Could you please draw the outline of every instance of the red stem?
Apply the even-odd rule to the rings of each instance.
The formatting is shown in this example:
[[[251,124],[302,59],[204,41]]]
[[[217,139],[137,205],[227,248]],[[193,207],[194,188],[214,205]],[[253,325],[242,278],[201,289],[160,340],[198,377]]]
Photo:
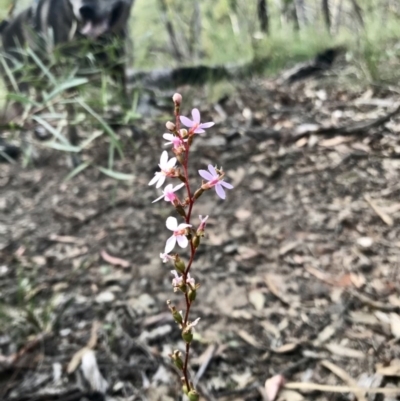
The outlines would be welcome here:
[[[184,161],[182,165],[184,172],[185,181],[185,185],[187,192],[189,203],[188,211],[185,218],[186,224],[190,224],[190,222],[193,206],[195,201],[194,197],[192,198],[189,180],[188,166],[190,145],[189,146],[189,142],[183,142],[185,149],[185,154]],[[184,379],[186,387],[190,392],[190,385],[188,371],[188,365],[190,350],[190,343],[186,343],[186,349],[184,365],[183,370]],[[192,242],[190,242],[191,255],[188,264],[184,273],[183,274],[183,282],[186,283],[189,272],[193,262],[196,250]],[[188,293],[186,291],[185,296],[186,306],[186,310],[183,325],[184,328],[188,323],[190,311],[191,303],[189,299]],[[179,133],[180,127],[179,112],[179,108],[175,108],[175,114],[176,122],[175,124],[177,132]],[[192,134],[189,130],[189,138],[191,134]]]

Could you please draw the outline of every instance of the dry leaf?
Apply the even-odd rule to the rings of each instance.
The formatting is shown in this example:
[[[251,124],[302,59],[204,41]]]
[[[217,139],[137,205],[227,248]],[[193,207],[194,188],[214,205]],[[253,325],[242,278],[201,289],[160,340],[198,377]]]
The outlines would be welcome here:
[[[272,350],[273,352],[281,354],[289,353],[294,351],[298,346],[298,344],[296,343],[288,343]]]
[[[327,360],[322,360],[320,364],[344,381],[348,385],[353,387],[357,387],[358,385],[356,381],[344,370],[331,362]],[[356,392],[355,395],[358,400],[359,401],[366,401],[366,396],[365,398],[364,392]]]
[[[276,398],[280,390],[283,386],[285,383],[285,378],[281,375],[278,374],[266,380],[265,384],[265,388],[267,396],[269,400],[270,401],[274,401]]]
[[[325,345],[325,346],[328,351],[335,355],[343,357],[360,359],[364,359],[366,356],[363,352],[353,349],[342,346],[337,344],[331,344],[333,343]]]
[[[247,343],[255,348],[263,348],[256,338],[247,332],[243,330],[238,330],[237,333],[241,339]]]
[[[377,364],[376,367],[376,373],[383,376],[396,377],[400,377],[400,360],[398,359],[394,359],[396,360],[392,360],[389,366],[385,366],[382,364]]]
[[[81,368],[83,375],[90,385],[92,391],[98,392],[102,394],[105,394],[108,388],[108,384],[101,374],[98,367],[97,362],[94,351],[87,348],[82,357],[82,361]]]
[[[112,265],[124,267],[122,268],[128,268],[130,264],[129,262],[123,259],[109,255],[105,250],[102,250],[101,253],[101,257],[108,263]]]
[[[263,293],[261,291],[257,290],[252,290],[251,292],[250,290],[248,297],[249,297],[249,301],[254,307],[257,311],[259,311],[263,309],[265,304],[265,297]]]
[[[390,313],[390,323],[392,335],[397,339],[399,339],[400,337],[400,317],[398,314],[394,313]]]

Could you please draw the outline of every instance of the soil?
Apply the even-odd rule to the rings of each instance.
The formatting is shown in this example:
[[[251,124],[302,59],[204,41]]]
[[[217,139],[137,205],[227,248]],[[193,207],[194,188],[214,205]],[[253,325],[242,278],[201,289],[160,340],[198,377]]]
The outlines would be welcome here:
[[[209,215],[208,225],[191,273],[200,286],[191,319],[202,318],[196,328],[190,364],[192,375],[203,400],[281,400],[399,400],[400,370],[400,226],[400,116],[395,116],[377,126],[342,135],[341,128],[327,134],[321,127],[346,127],[378,118],[390,112],[399,98],[395,92],[379,90],[344,90],[320,80],[303,82],[289,87],[278,86],[274,81],[258,80],[237,85],[236,94],[211,105],[203,102],[201,89],[192,104],[185,102],[187,88],[181,88],[184,95],[183,114],[190,115],[191,107],[200,107],[203,121],[217,122],[204,136],[196,137],[191,158],[193,185],[200,184],[196,170],[211,164],[222,166],[234,190],[228,190],[225,202],[219,199],[213,189],[203,194],[195,207],[193,224],[198,224],[197,215]],[[161,192],[148,184],[156,169],[163,146],[164,123],[173,117],[168,113],[140,122],[141,137],[126,143],[124,160],[116,160],[114,170],[134,174],[134,181],[117,181],[90,167],[70,180],[64,180],[70,171],[63,154],[38,147],[39,158],[26,168],[22,164],[0,164],[0,400],[179,400],[181,380],[168,355],[175,349],[184,350],[184,343],[165,303],[169,299],[182,310],[182,295],[172,292],[172,265],[163,264],[159,256],[169,235],[164,222],[169,215],[179,216],[166,202],[151,203]],[[99,164],[106,165],[108,142],[101,139],[86,153]],[[372,393],[340,390],[338,386],[376,388]]]

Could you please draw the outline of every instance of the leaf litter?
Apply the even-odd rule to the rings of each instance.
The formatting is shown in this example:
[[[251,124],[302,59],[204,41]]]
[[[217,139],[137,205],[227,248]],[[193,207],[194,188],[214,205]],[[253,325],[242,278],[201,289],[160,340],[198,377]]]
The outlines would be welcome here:
[[[196,147],[196,169],[218,159],[235,187],[224,203],[206,196],[199,204],[199,213],[211,215],[209,228],[192,274],[201,284],[194,312],[202,318],[195,341],[192,369],[204,400],[342,400],[393,400],[400,396],[400,294],[399,267],[400,255],[399,196],[400,156],[398,95],[389,89],[341,90],[324,80],[310,80],[286,87],[269,79],[239,84],[237,94],[202,110],[211,120],[225,114],[226,119]],[[158,257],[159,247],[165,240],[164,221],[169,212],[164,205],[149,207],[156,194],[145,183],[154,175],[159,155],[163,123],[143,119],[142,128],[150,134],[140,142],[139,153],[127,148],[127,158],[115,161],[116,171],[135,175],[135,182],[118,182],[89,168],[60,185],[69,171],[60,157],[50,149],[40,149],[43,161],[32,168],[3,164],[0,173],[0,400],[75,400],[100,398],[110,400],[174,400],[179,394],[179,379],[167,356],[174,348],[184,349],[177,329],[167,312],[166,299],[174,299],[167,270]],[[107,151],[107,143],[99,141],[86,149],[100,163]],[[198,90],[199,99],[206,92]]]

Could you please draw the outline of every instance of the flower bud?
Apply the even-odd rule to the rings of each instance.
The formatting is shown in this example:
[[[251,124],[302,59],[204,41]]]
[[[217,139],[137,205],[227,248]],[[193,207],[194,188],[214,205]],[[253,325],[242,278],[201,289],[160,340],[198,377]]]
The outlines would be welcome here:
[[[195,301],[197,293],[196,289],[190,289],[188,293],[188,297],[190,301],[191,302]]]
[[[176,255],[175,260],[175,267],[178,272],[182,274],[184,273],[186,268],[185,264],[182,260],[178,255]]]
[[[192,243],[195,249],[197,249],[200,244],[200,237],[197,235],[195,235],[192,239]]]
[[[166,128],[170,131],[172,132],[176,130],[176,126],[173,122],[169,121],[166,124]]]
[[[184,209],[182,205],[181,204],[177,204],[176,206],[175,204],[175,208],[180,215],[185,218],[186,218],[186,214]]]
[[[188,330],[183,330],[182,333],[182,337],[184,341],[188,344],[190,344],[193,339],[193,335],[190,329]]]
[[[192,389],[187,395],[190,401],[198,401],[200,396],[199,397],[199,393],[195,390]]]
[[[172,308],[171,311],[173,318],[176,323],[181,324],[183,323],[183,319],[181,314],[174,306],[172,311]]]
[[[179,133],[182,139],[184,139],[188,137],[188,133],[187,129],[183,128],[184,129],[180,129]]]
[[[186,395],[188,395],[189,391],[186,385],[183,385],[182,388],[182,392]]]
[[[172,98],[174,102],[176,105],[180,105],[182,101],[182,95],[178,93],[175,93]]]
[[[182,360],[180,356],[180,352],[177,350],[175,350],[172,355],[170,355],[171,358],[176,367],[180,370],[183,370],[184,365]]]
[[[194,198],[197,199],[201,196],[204,191],[204,189],[203,188],[199,188],[198,191],[197,189],[194,195]]]

